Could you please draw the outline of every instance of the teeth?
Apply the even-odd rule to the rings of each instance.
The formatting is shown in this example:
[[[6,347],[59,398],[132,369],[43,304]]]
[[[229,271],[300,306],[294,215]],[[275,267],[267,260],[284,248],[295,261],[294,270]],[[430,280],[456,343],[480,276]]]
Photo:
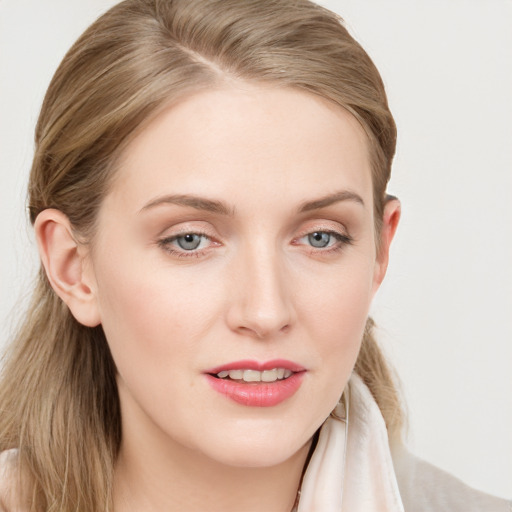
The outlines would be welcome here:
[[[243,380],[246,382],[257,382],[261,381],[261,372],[253,370],[244,370],[243,373]]]
[[[291,376],[293,372],[290,370],[282,368],[273,368],[275,369],[261,371],[246,369],[248,370],[236,370],[222,371],[217,374],[217,377],[222,378],[226,378],[228,377],[233,380],[242,380],[245,382],[273,382],[285,379]]]
[[[243,379],[244,370],[230,370],[229,373],[229,377],[234,380],[239,380]]]
[[[272,382],[278,379],[277,370],[278,369],[274,369],[272,370],[266,370],[262,372],[261,373],[261,381],[266,382]]]

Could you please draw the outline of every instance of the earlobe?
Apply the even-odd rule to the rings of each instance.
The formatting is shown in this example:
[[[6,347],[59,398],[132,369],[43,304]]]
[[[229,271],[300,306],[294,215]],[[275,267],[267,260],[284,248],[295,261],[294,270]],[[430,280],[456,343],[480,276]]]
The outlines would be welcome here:
[[[100,322],[98,307],[91,277],[85,270],[85,248],[76,241],[71,225],[66,215],[55,209],[45,209],[38,215],[34,226],[40,257],[50,284],[59,297],[64,301],[77,321],[89,327],[97,326]]]
[[[389,260],[389,252],[391,244],[397,229],[401,214],[401,205],[399,200],[393,197],[387,200],[384,210],[378,250],[376,261],[374,279],[375,291],[380,286],[385,276]]]

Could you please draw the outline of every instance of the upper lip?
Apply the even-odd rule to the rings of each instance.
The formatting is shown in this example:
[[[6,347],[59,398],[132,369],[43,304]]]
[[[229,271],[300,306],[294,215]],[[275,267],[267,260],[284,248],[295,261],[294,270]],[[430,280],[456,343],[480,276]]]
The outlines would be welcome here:
[[[228,363],[206,370],[204,373],[211,374],[216,374],[222,371],[239,370],[255,370],[259,371],[270,370],[277,368],[282,368],[287,369],[295,373],[305,371],[305,368],[299,364],[285,359],[276,359],[262,362],[254,360],[241,360]]]

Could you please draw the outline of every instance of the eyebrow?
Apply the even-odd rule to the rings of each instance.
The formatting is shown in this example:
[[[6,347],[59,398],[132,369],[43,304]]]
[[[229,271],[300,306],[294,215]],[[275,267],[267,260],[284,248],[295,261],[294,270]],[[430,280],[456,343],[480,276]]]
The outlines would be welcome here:
[[[184,195],[181,194],[177,195],[168,195],[156,198],[145,205],[140,211],[141,212],[165,204],[172,204],[180,206],[184,206],[213,213],[225,215],[233,215],[234,211],[221,201],[209,199],[192,195]]]
[[[234,209],[227,206],[224,202],[192,195],[176,194],[178,195],[168,195],[156,198],[152,200],[143,207],[140,212],[162,205],[171,204],[188,207],[213,213],[230,216],[234,216]],[[298,209],[299,213],[302,213],[327,207],[333,204],[344,201],[352,201],[360,204],[364,206],[364,201],[359,195],[351,191],[344,190],[310,201],[302,203]]]
[[[306,212],[319,209],[324,208],[336,203],[343,201],[352,201],[360,204],[364,207],[364,202],[361,196],[354,192],[346,190],[336,192],[315,200],[310,201],[303,203],[299,208],[299,212]]]

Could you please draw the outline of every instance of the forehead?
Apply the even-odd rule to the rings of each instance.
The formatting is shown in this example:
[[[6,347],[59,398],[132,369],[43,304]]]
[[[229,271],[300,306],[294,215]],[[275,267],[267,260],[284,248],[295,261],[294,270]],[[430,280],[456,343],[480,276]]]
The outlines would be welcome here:
[[[142,208],[147,200],[168,193],[204,195],[243,201],[247,204],[253,199],[271,201],[273,197],[279,200],[284,196],[304,200],[311,196],[328,194],[341,189],[349,189],[361,195],[367,204],[371,204],[372,188],[367,138],[360,124],[348,111],[312,94],[289,88],[280,88],[242,83],[237,85],[196,93],[165,110],[143,128],[124,150],[110,195],[112,199],[122,197],[124,203],[134,210]]]

